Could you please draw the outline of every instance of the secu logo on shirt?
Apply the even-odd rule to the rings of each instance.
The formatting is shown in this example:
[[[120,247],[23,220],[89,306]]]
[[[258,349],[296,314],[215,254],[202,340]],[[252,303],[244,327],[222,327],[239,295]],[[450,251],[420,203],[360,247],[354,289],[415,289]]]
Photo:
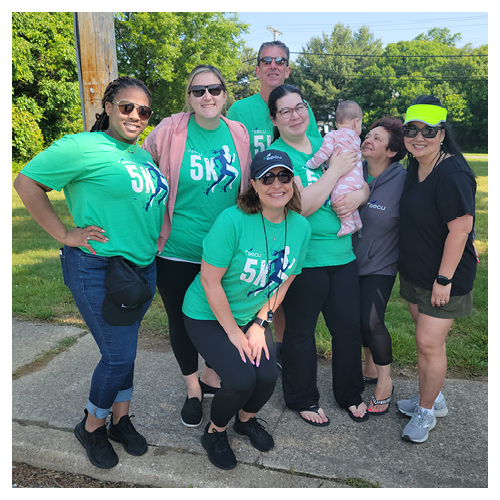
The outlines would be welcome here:
[[[368,202],[368,208],[378,209],[379,210],[386,210],[386,206],[376,204],[377,200],[375,200],[371,202]]]

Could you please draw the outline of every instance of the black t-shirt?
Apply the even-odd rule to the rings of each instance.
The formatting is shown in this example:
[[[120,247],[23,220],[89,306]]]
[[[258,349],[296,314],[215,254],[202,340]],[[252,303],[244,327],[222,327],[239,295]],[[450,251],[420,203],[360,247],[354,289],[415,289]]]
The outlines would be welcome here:
[[[444,160],[421,182],[415,181],[411,186],[406,185],[403,191],[400,207],[400,252],[398,269],[404,279],[417,286],[431,290],[438,273],[444,249],[445,241],[449,231],[446,223],[470,213],[475,218],[475,203],[476,181],[464,159],[453,156]],[[454,274],[452,282],[451,295],[456,296],[465,295],[472,289],[476,271],[477,261],[473,245],[473,230],[468,237],[463,255]]]

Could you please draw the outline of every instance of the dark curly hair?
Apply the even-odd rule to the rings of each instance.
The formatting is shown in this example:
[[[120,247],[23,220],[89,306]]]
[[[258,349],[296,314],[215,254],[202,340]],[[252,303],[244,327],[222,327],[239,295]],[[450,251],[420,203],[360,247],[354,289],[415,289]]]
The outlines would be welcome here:
[[[389,133],[389,141],[387,150],[397,153],[395,156],[390,159],[394,162],[400,161],[406,156],[407,152],[404,142],[403,122],[399,119],[391,116],[384,116],[371,124],[370,131],[377,127],[382,127]]]
[[[151,93],[145,84],[140,80],[127,76],[121,76],[108,84],[104,93],[102,100],[103,112],[100,114],[96,112],[96,121],[90,130],[91,132],[108,130],[109,124],[109,117],[105,110],[105,103],[113,101],[118,92],[125,88],[136,87],[144,91],[148,98],[148,104],[151,105],[151,100],[152,98]]]

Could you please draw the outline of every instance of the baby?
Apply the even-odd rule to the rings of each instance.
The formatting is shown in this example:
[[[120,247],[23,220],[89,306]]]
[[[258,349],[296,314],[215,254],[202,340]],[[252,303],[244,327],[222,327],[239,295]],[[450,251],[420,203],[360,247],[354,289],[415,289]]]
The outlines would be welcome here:
[[[314,156],[306,163],[306,167],[313,169],[320,167],[320,165],[330,158],[334,151],[336,145],[340,145],[340,153],[354,151],[358,154],[358,161],[356,166],[347,174],[339,178],[332,191],[330,201],[332,205],[340,196],[355,190],[361,189],[364,182],[360,146],[361,141],[360,139],[362,120],[363,117],[361,108],[356,102],[349,100],[341,102],[337,108],[335,116],[337,129],[328,133],[324,136],[323,143],[321,147]],[[341,227],[336,236],[341,236],[353,233],[361,229],[362,225],[358,210],[349,216],[340,217]]]

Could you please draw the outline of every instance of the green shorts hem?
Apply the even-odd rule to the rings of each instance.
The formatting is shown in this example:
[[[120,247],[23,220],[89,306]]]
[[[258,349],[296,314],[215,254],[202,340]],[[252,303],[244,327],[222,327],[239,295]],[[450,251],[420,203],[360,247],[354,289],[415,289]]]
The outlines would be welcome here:
[[[445,305],[440,307],[432,306],[431,301],[432,292],[431,291],[412,284],[399,275],[400,283],[400,294],[403,299],[410,303],[418,305],[418,312],[432,317],[446,319],[453,319],[470,315],[473,308],[473,290],[466,294],[461,296],[450,296],[449,302]]]

